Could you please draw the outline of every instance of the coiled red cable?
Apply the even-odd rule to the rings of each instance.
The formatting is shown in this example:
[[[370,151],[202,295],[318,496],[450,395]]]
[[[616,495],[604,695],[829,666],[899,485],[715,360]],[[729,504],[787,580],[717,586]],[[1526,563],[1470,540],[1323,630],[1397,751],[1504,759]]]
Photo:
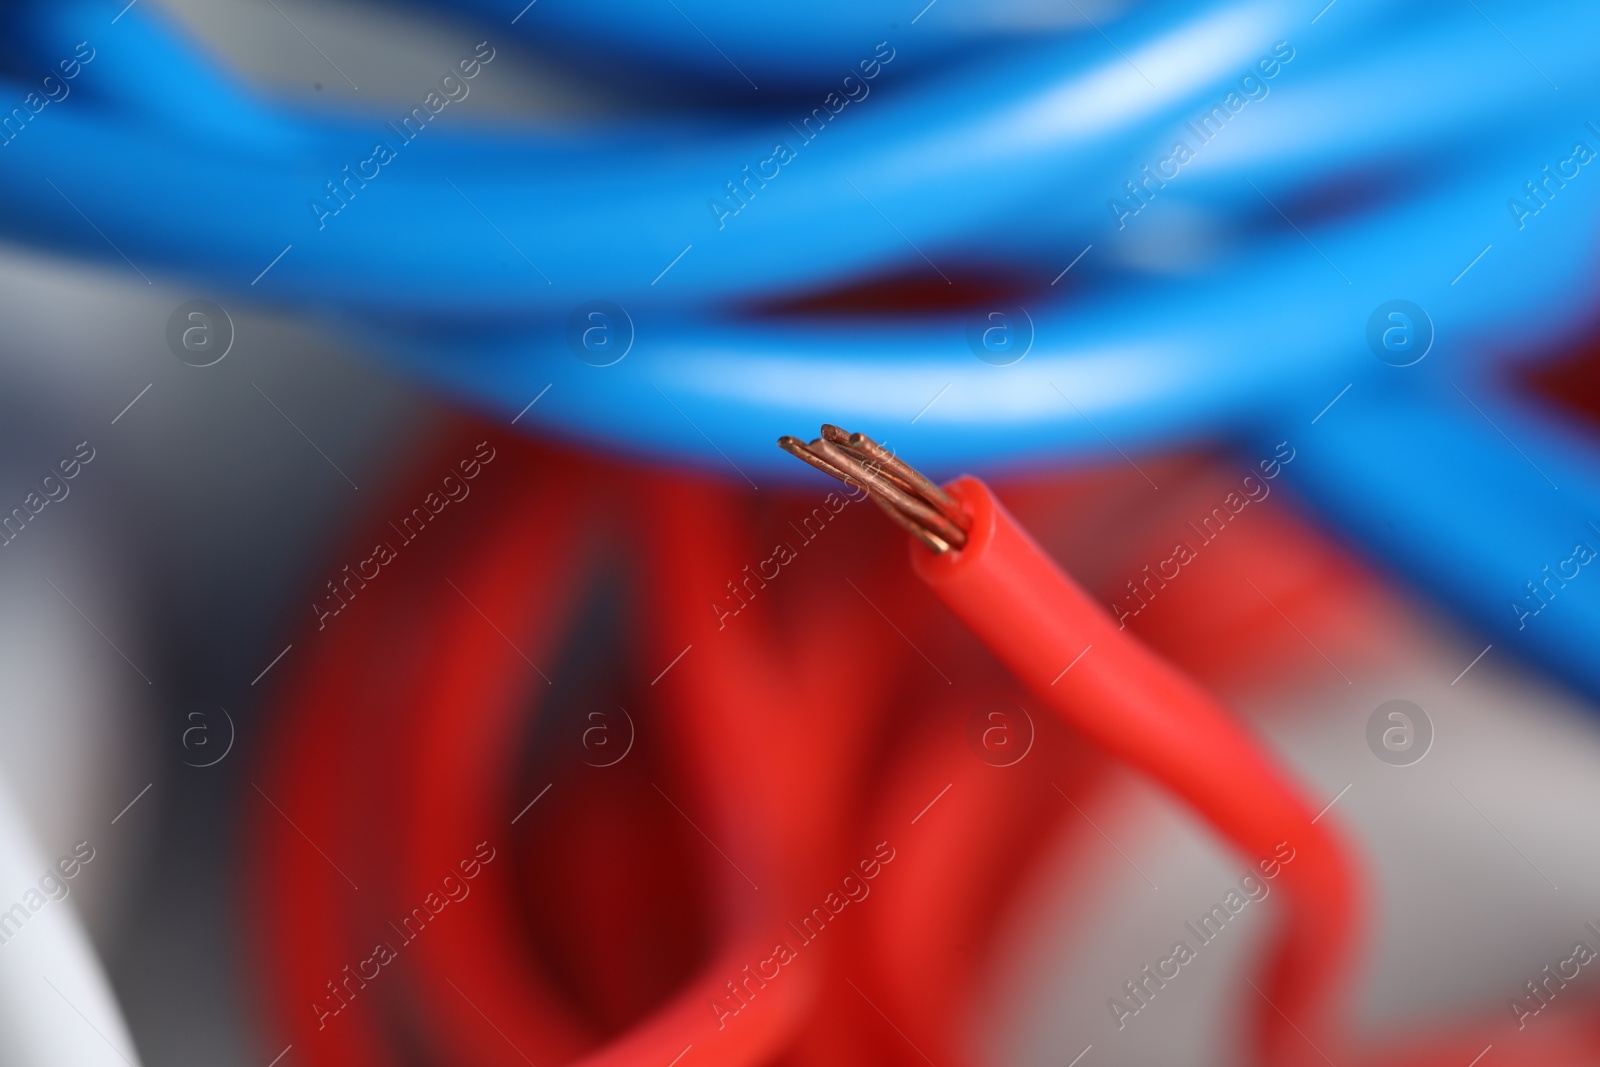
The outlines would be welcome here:
[[[498,440],[469,494],[396,549],[396,559],[299,643],[307,650],[276,706],[279,723],[252,792],[251,920],[275,1022],[287,1029],[302,1062],[317,1064],[733,1064],[970,1063],[964,1016],[998,906],[1057,826],[1036,813],[1052,782],[1080,792],[1095,788],[1105,752],[1171,788],[1253,862],[1287,840],[1297,857],[1280,875],[1291,908],[1262,978],[1254,1034],[1261,1063],[1463,1063],[1483,1047],[1477,1027],[1378,1055],[1358,1048],[1339,999],[1359,947],[1360,881],[1348,850],[1262,746],[1196,685],[1136,641],[1058,570],[979,482],[951,485],[975,520],[970,544],[942,557],[913,546],[916,582],[899,558],[901,537],[845,494],[808,513],[792,498],[762,512],[713,479],[604,462],[568,450]],[[969,709],[1022,683],[1072,728],[1040,722],[1037,757],[1001,771],[974,760],[960,739]],[[592,709],[602,689],[635,723],[637,751],[603,768],[569,734],[535,735],[536,724]],[[1572,1062],[1594,1046],[1593,1024],[1553,1020],[1519,1042],[1520,1062]],[[397,540],[387,515],[402,514],[473,442],[462,437],[428,460],[354,544]],[[579,625],[597,587],[610,585],[619,603],[595,625]],[[988,646],[1015,682],[940,613],[923,583]],[[870,896],[831,910],[847,872]],[[774,541],[793,543],[795,557],[770,578]],[[599,658],[576,689],[561,664]],[[798,927],[821,906],[825,928]]]

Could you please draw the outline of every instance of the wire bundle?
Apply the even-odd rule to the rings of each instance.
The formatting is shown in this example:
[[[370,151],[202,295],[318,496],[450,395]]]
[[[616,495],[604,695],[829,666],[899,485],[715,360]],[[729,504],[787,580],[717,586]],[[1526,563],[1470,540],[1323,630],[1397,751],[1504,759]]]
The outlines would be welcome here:
[[[1588,640],[1600,618],[1600,587],[1567,585],[1549,615],[1533,579],[1589,536],[1600,502],[1588,429],[1540,415],[1508,382],[1518,363],[1549,359],[1587,327],[1598,195],[1576,146],[1596,146],[1590,7],[1560,1],[1489,14],[1474,5],[1346,1],[1311,12],[1260,3],[1113,7],[1045,32],[1022,3],[979,16],[845,4],[833,20],[691,3],[681,25],[657,5],[524,9],[502,32],[592,60],[681,83],[670,107],[591,127],[430,130],[374,179],[348,179],[380,123],[274,103],[227,75],[158,13],[78,1],[10,7],[4,59],[13,100],[0,190],[27,208],[0,220],[6,238],[222,287],[327,316],[387,358],[508,413],[556,386],[540,417],[560,433],[703,463],[711,456],[681,424],[713,426],[715,452],[764,478],[772,426],[829,415],[894,422],[935,467],[1076,458],[1218,437],[1245,442],[1311,437],[1295,477],[1328,516],[1501,642],[1600,693]],[[861,1057],[863,1003],[957,1061],[964,971],[921,950],[901,914],[976,936],[997,886],[1033,844],[966,823],[934,859],[880,858],[880,837],[931,778],[909,769],[868,791],[910,659],[821,624],[828,597],[795,589],[787,631],[692,608],[707,586],[750,593],[751,548],[717,540],[752,523],[724,493],[688,476],[644,479],[567,455],[544,471],[555,508],[507,497],[486,527],[435,539],[460,550],[382,577],[396,613],[356,612],[330,623],[262,792],[302,837],[264,817],[262,867],[275,993],[286,1018],[313,1017],[303,1045],[330,1063],[392,1062],[405,1055],[665,1061],[693,1050],[728,1063]],[[495,837],[528,768],[511,766],[526,711],[526,667],[566,651],[592,531],[624,523],[600,480],[623,479],[653,507],[634,651],[668,669],[617,686],[667,695],[658,758],[686,796],[685,820],[745,863],[684,872],[662,850],[672,819],[637,826],[632,803],[593,816],[660,865],[605,850],[612,882],[662,877],[689,921],[662,966],[645,965],[643,927],[596,942],[527,915],[564,898],[538,871],[493,864],[538,853]],[[1245,849],[1300,828],[1305,806],[1197,694],[1137,657],[1116,673],[1153,690],[1060,689],[1061,712],[1080,726],[1083,702],[1181,707],[1256,794],[1260,810],[1207,809],[1208,790],[1129,738],[1097,740],[1173,785]],[[1312,835],[1297,919],[1270,975],[1268,997],[1319,1035],[1336,1029],[1339,962],[1360,912],[1337,844]],[[766,941],[871,856],[883,868],[872,892],[906,899],[871,914],[871,952],[808,945],[780,980],[747,976],[781,956]],[[1383,303],[1402,297],[1425,308],[1424,363],[1393,367],[1365,343]],[[598,367],[573,340],[573,317],[598,298],[622,313],[630,359]],[[1006,659],[992,599],[951,595],[959,614]],[[1024,361],[993,360],[972,329],[1005,313]],[[1264,1009],[1259,1050],[1274,1063],[1308,1055]],[[702,22],[750,66],[704,67]],[[940,876],[938,895],[890,888],[913,861]],[[1028,683],[1076,629],[1010,666]],[[360,875],[306,856],[303,838],[328,842]],[[974,806],[1006,811],[1018,786],[989,783]],[[639,909],[566,885],[568,906]],[[1003,585],[1014,599],[1052,583],[1048,568]],[[509,653],[481,632],[520,618]],[[916,596],[891,584],[893,616],[915,615]],[[1064,593],[1039,608],[1037,634],[1073,599]],[[857,1003],[826,978],[862,974]],[[325,892],[333,872],[359,896],[340,902]],[[971,865],[978,848],[1006,852],[1007,862]],[[1086,783],[1096,761],[1066,745]],[[889,1040],[872,1062],[907,1054]]]

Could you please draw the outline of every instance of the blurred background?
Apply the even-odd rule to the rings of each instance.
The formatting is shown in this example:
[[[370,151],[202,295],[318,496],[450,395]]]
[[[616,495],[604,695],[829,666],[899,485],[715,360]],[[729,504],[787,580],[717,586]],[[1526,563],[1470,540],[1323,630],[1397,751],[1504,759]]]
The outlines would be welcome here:
[[[1145,1004],[1126,988],[1250,869],[1189,811],[1057,725],[911,580],[900,533],[772,446],[827,421],[873,434],[936,479],[976,472],[1126,628],[1201,680],[1254,729],[1361,858],[1366,918],[1347,1027],[1398,1062],[1425,1037],[1449,1052],[1406,1062],[1591,1062],[1600,916],[1600,602],[1594,315],[1600,100],[1593,11],[1582,3],[866,2],[755,9],[716,0],[14,3],[0,5],[0,322],[0,588],[0,1064],[637,1063],[1235,1064],[1245,1059],[1253,986],[1282,915],[1270,893]],[[705,1035],[649,1028],[689,1003]],[[793,926],[821,905],[837,926],[811,940]],[[799,950],[772,979],[773,939]]]

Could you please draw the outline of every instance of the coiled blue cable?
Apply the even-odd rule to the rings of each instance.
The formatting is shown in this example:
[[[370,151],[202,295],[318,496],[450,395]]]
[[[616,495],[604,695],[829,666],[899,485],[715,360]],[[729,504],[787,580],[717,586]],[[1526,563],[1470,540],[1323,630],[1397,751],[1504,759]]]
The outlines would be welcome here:
[[[378,354],[510,418],[548,387],[536,425],[576,438],[712,466],[757,484],[794,474],[771,440],[828,419],[869,428],[935,471],[1112,460],[1196,441],[1293,440],[1298,487],[1341,528],[1490,634],[1600,696],[1600,672],[1586,652],[1600,618],[1600,581],[1581,570],[1532,618],[1527,591],[1600,517],[1593,439],[1534,414],[1506,385],[1513,365],[1559,352],[1589,326],[1600,167],[1576,160],[1574,145],[1600,146],[1600,72],[1591,55],[1600,13],[1587,3],[1236,3],[1103,5],[1048,33],[1024,0],[988,8],[947,0],[916,11],[877,2],[775,12],[726,3],[542,3],[518,13],[478,0],[448,4],[486,20],[491,50],[516,40],[696,88],[692,105],[591,126],[476,126],[447,114],[407,141],[395,113],[362,118],[289,107],[242,86],[154,11],[78,1],[13,9],[13,69],[45,68],[85,40],[96,50],[65,100],[49,105],[0,151],[1,234],[327,317]],[[1422,308],[1430,351],[1403,368],[1367,341],[1378,306],[1400,298]],[[916,285],[926,311],[808,315],[794,309],[822,295],[885,282]],[[997,354],[972,340],[1003,310],[1012,351]],[[376,171],[360,169],[381,142],[394,155]],[[973,297],[980,280],[1009,295]]]

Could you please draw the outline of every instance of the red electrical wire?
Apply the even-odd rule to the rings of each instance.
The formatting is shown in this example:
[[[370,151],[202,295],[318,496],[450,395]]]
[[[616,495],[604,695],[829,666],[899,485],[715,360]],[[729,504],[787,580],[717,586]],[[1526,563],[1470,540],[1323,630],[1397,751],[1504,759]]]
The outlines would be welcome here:
[[[1056,829],[1038,804],[1056,782],[1080,796],[1095,788],[1103,762],[1073,738],[1080,734],[1178,794],[1253,862],[1288,841],[1296,857],[1279,875],[1290,911],[1258,987],[1255,1040],[1262,1063],[1463,1064],[1484,1047],[1478,1027],[1358,1056],[1340,999],[1358,943],[1359,882],[1328,818],[1317,821],[1275,759],[1201,689],[1124,631],[1057,568],[980,483],[966,478],[939,492],[845,434],[819,458],[847,466],[913,535],[913,575],[893,557],[898,546],[849,511],[833,520],[850,528],[805,546],[807,577],[745,585],[749,565],[771,553],[773,520],[711,480],[608,463],[569,451],[508,442],[456,514],[448,512],[306,644],[279,709],[285,720],[255,782],[250,918],[277,1020],[290,1031],[298,1062],[341,1067],[411,1063],[668,1065],[737,1067],[969,1063],[963,1020],[1000,901]],[[609,679],[638,719],[640,753],[608,776],[541,749],[538,779],[526,769],[530,726],[572,697],[556,664],[589,637],[576,623],[595,583],[611,576],[627,595],[609,629],[628,667]],[[975,760],[958,738],[969,708],[1013,687],[932,610],[923,583],[1073,730],[1040,727],[1038,758],[1002,773]],[[765,983],[748,974],[878,841],[897,853],[871,888],[875,902],[843,911],[839,937],[826,931]],[[1592,1022],[1552,1017],[1509,1047],[1494,1029],[1497,1062],[1578,1062],[1595,1043]],[[393,927],[484,841],[495,851],[463,898],[412,939]],[[946,783],[960,801],[933,810],[939,830],[908,838],[907,824]],[[684,926],[673,939],[618,922],[617,909],[644,910]],[[730,619],[705,603],[737,582],[761,606]],[[363,984],[348,977],[384,938],[396,943],[396,959]],[[421,469],[383,514],[403,514],[434,481]],[[881,614],[899,620],[904,642],[862,636]],[[818,580],[849,562],[857,588]],[[363,547],[390,536],[380,517],[355,542]],[[558,865],[546,846],[569,841]]]
[[[1357,920],[1354,863],[1344,848],[1243,727],[1201,689],[1117,627],[1112,617],[1054,565],[978,479],[964,478],[945,488],[972,518],[965,546],[937,556],[918,545],[911,556],[916,572],[942,600],[1041,701],[1115,757],[1155,779],[1185,801],[1252,862],[1270,859],[1285,841],[1295,857],[1278,875],[1292,905],[1286,929],[1263,981],[1256,1037],[1260,1063],[1292,1064],[1339,1056],[1337,1047],[1320,1051],[1296,1029],[1331,1042],[1338,1005],[1333,998],[1350,960]]]
[[[1204,690],[1117,625],[1109,613],[1061,571],[978,479],[967,477],[937,488],[870,439],[824,424],[822,437],[808,445],[792,437],[779,438],[779,446],[836,478],[864,486],[889,516],[912,533],[911,564],[918,576],[1017,678],[1066,722],[1118,760],[1152,778],[1184,801],[1252,863],[1269,860],[1287,845],[1295,861],[1277,867],[1290,912],[1264,968],[1253,1029],[1256,1063],[1290,1066],[1347,1059],[1360,1048],[1348,1031],[1343,995],[1361,932],[1360,881],[1353,856],[1262,744]],[[1567,1025],[1520,1044],[1518,1062],[1549,1062],[1552,1057],[1590,1058],[1594,1049],[1595,1027]],[[1455,1039],[1412,1048],[1402,1055],[1361,1049],[1362,1062],[1451,1063],[1461,1042]]]

